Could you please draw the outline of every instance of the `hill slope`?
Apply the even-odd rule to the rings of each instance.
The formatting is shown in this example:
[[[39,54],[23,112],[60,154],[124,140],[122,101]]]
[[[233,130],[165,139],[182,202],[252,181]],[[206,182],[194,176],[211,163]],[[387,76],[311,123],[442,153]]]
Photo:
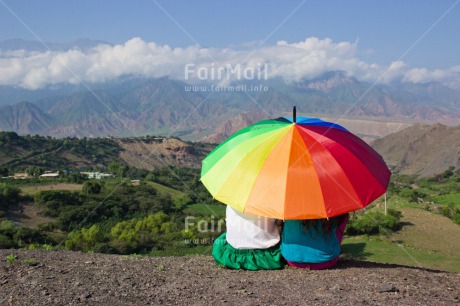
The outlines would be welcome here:
[[[397,132],[405,128],[412,126],[414,122],[400,119],[370,118],[363,117],[361,118],[346,118],[342,116],[338,117],[331,117],[327,116],[320,116],[320,119],[336,123],[346,127],[348,130],[357,135],[367,142],[369,142],[387,135],[393,133]],[[237,131],[260,120],[263,120],[267,118],[267,114],[260,112],[250,112],[246,113],[241,113],[231,118],[217,127],[206,136],[200,139],[199,141],[214,143],[220,143],[232,134]],[[311,117],[315,117],[316,115],[310,114],[306,114]]]
[[[5,166],[12,169],[17,168],[25,168],[29,166],[39,166],[49,170],[60,170],[74,168],[107,167],[110,162],[117,161],[132,167],[150,170],[165,166],[197,168],[201,167],[201,160],[211,151],[214,146],[209,144],[186,142],[176,138],[151,137],[122,139],[112,138],[87,138],[79,139],[73,138],[59,139],[37,136],[20,136],[13,132],[0,132],[0,166]]]
[[[0,250],[1,259],[13,253],[17,258],[13,264],[4,260],[0,261],[0,286],[1,290],[0,303],[19,305],[29,304],[40,305],[82,303],[113,305],[154,304],[229,304],[233,305],[250,304],[297,304],[320,304],[337,305],[342,304],[427,305],[451,305],[460,302],[457,290],[460,286],[460,278],[457,274],[392,265],[388,265],[345,260],[339,263],[336,269],[320,271],[298,270],[289,268],[277,271],[258,271],[229,270],[217,267],[210,256],[168,257],[134,257],[54,251],[30,251]],[[24,260],[33,258],[39,263],[35,266],[29,266]]]
[[[120,154],[120,158],[127,164],[137,168],[151,170],[168,165],[176,167],[184,167],[197,168],[201,167],[201,160],[212,150],[213,146],[208,144],[193,143],[187,142],[174,138],[163,138],[159,137],[152,141],[144,141],[140,139],[131,140],[113,139],[123,150]]]
[[[456,168],[460,168],[460,126],[450,127],[439,124],[433,125],[415,125],[398,132],[376,140],[372,143],[372,147],[382,155],[389,166],[393,166],[395,171],[404,174],[419,174],[423,177],[433,176],[441,173],[451,166]]]

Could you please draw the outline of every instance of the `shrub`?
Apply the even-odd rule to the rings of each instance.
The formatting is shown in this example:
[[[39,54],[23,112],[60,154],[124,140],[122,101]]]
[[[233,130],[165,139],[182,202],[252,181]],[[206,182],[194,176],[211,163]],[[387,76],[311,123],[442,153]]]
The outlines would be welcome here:
[[[38,230],[34,229],[21,227],[20,229],[19,227],[13,237],[14,241],[18,244],[19,247],[23,247],[34,242],[39,243],[43,243],[44,241],[42,236]]]
[[[370,235],[385,234],[389,231],[396,231],[399,227],[399,220],[402,214],[398,211],[394,210],[389,210],[389,213],[386,215],[380,212],[367,212],[355,218],[350,219],[346,229],[347,234],[352,235]]]
[[[100,242],[104,239],[103,233],[100,230],[100,228],[96,223],[89,228],[82,228],[73,232],[69,233],[67,240],[65,241],[65,245],[66,249],[73,250],[79,250],[84,251],[92,249]]]
[[[395,209],[388,208],[390,209],[387,210],[387,214],[396,218],[399,220],[402,216],[402,212]]]
[[[102,184],[96,181],[86,181],[83,185],[82,191],[86,194],[92,194],[92,195],[101,193],[102,188]]]
[[[346,229],[346,233],[349,235],[355,235],[366,234],[371,235],[380,233],[379,232],[379,228],[378,224],[369,218],[366,218],[362,217],[364,218],[352,219],[350,220],[348,224]]]
[[[11,237],[16,233],[17,229],[17,227],[12,221],[8,220],[4,220],[0,222],[0,234],[3,234]]]
[[[451,219],[455,222],[455,223],[460,225],[460,209],[456,209],[453,214]]]
[[[446,217],[451,218],[452,214],[452,212],[451,207],[447,206],[443,207],[442,206],[441,213],[442,215]]]
[[[0,234],[0,249],[5,249],[14,248],[15,246],[15,244],[12,239],[11,239],[6,235]]]
[[[109,246],[114,249],[114,253],[123,255],[136,253],[135,252],[138,250],[139,246],[134,242],[128,242],[123,240],[117,239],[116,239],[109,242]]]
[[[451,204],[442,207],[441,212],[442,215],[451,219],[457,224],[460,224],[460,208],[455,207],[455,205]]]
[[[116,253],[117,251],[114,247],[109,244],[105,243],[98,243],[93,249],[93,251],[97,253],[110,254]]]
[[[21,199],[20,191],[18,188],[4,184],[0,184],[0,210],[6,211],[10,205],[18,204]]]
[[[416,191],[415,191],[411,188],[406,187],[401,190],[400,193],[401,196],[406,198],[410,200],[409,201],[413,202],[417,202],[417,195]]]
[[[24,263],[30,266],[37,266],[39,264],[38,260],[37,260],[34,258],[29,258],[31,259],[26,259],[25,258]]]
[[[12,254],[11,254],[7,256],[6,257],[7,262],[11,263],[9,264],[14,264],[16,262],[17,258],[17,256]]]

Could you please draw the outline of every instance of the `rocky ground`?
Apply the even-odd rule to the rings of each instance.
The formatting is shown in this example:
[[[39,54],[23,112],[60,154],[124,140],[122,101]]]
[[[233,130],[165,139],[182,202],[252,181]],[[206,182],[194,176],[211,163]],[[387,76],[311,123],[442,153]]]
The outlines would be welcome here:
[[[450,273],[409,267],[345,260],[339,263],[336,269],[320,271],[299,270],[291,268],[275,271],[253,271],[230,270],[216,266],[210,256],[171,257],[145,257],[108,255],[61,251],[34,251],[0,250],[0,305],[72,305],[76,304],[123,305],[191,305],[195,304],[204,305],[294,305],[364,305],[460,305],[460,274]]]

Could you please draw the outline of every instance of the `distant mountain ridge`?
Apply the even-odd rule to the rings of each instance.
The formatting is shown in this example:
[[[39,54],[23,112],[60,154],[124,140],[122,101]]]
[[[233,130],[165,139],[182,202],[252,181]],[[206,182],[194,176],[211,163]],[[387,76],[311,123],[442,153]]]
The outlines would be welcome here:
[[[99,85],[93,90],[84,89],[74,92],[71,88],[56,91],[56,95],[52,95],[53,90],[39,92],[40,99],[28,101],[32,103],[0,107],[0,129],[14,131],[23,134],[38,134],[59,137],[86,137],[108,136],[177,135],[184,139],[195,140],[217,141],[228,136],[228,132],[261,119],[277,117],[290,114],[293,105],[297,105],[298,113],[305,116],[330,117],[377,118],[381,120],[405,121],[453,125],[460,124],[460,92],[435,83],[415,85],[377,85],[361,82],[341,71],[327,72],[318,78],[294,83],[287,83],[281,79],[269,79],[260,83],[268,90],[244,92],[185,90],[189,84],[168,78],[148,79],[130,77]],[[8,95],[12,95],[13,89],[3,86],[0,90],[0,105],[7,104]],[[239,85],[255,85],[253,81]],[[24,95],[30,98],[30,92],[24,91]],[[21,92],[16,91],[15,100]],[[363,130],[361,134],[370,134]]]
[[[29,102],[23,102],[10,106],[6,106],[0,109],[0,129],[3,130],[14,131],[23,134],[29,134],[33,131],[43,131],[55,125],[54,119],[49,115],[41,111],[37,105]]]

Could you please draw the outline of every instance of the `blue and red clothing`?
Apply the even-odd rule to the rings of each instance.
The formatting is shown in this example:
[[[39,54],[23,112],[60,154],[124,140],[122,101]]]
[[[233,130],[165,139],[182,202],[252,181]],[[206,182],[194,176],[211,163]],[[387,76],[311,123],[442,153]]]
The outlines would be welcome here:
[[[308,232],[301,220],[289,220],[285,221],[283,230],[281,248],[281,254],[287,261],[289,265],[300,268],[306,268],[315,270],[333,267],[337,263],[340,252],[340,246],[342,241],[343,233],[348,222],[348,215],[338,218],[339,224],[334,223],[330,234],[323,234],[321,220],[311,220],[308,222],[316,222],[316,230],[312,228],[312,223]]]

